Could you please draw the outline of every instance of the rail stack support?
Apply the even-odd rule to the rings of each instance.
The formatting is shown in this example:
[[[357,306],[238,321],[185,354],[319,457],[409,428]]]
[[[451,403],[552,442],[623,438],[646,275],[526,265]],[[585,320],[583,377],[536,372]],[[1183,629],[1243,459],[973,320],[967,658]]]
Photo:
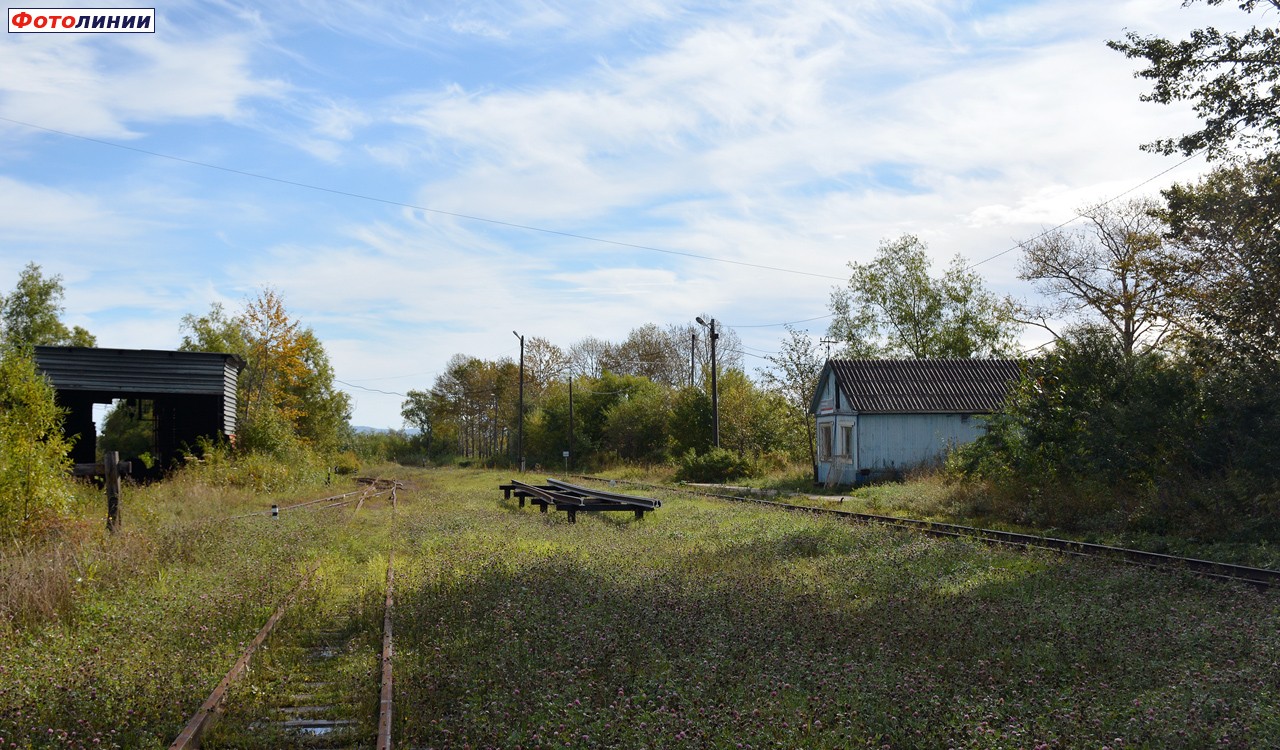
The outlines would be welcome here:
[[[660,500],[598,490],[575,485],[549,478],[546,485],[538,486],[514,480],[498,487],[503,490],[505,499],[510,499],[514,493],[519,501],[519,507],[524,508],[526,498],[533,504],[538,505],[542,513],[546,513],[549,507],[566,512],[570,523],[576,523],[576,514],[580,511],[633,511],[636,519],[643,519],[644,512],[651,512],[662,506]]]

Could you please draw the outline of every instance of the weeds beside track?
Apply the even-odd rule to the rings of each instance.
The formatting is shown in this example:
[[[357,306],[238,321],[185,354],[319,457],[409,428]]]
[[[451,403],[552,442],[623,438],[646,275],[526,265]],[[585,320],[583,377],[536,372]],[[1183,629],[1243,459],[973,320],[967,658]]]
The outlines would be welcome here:
[[[1078,556],[1107,559],[1159,569],[1178,570],[1217,580],[1248,584],[1266,589],[1280,586],[1280,571],[1079,541],[938,522],[805,505],[794,504],[754,497],[725,494],[618,479],[608,479],[587,475],[574,475],[580,478],[600,482],[612,482],[776,508],[782,510],[835,516],[851,520],[887,525],[935,536],[973,539],[996,545],[1042,549]]]
[[[322,738],[344,745],[368,744],[370,723],[361,708],[361,687],[338,680],[351,665],[361,661],[367,626],[360,601],[354,610],[346,600],[353,582],[337,582],[326,591],[313,593],[308,612],[327,612],[325,616],[308,620],[305,613],[294,613],[288,620],[291,632],[273,637],[274,651],[267,657],[258,658],[263,674],[246,690],[232,689],[247,670],[251,658],[263,646],[301,591],[306,590],[317,569],[313,567],[294,591],[284,601],[175,740],[169,750],[227,747],[253,747],[272,748],[305,743],[306,738]],[[378,748],[390,746],[391,675],[389,662],[393,569],[393,553],[389,553],[386,562],[386,594],[380,657],[382,662],[376,735]],[[289,509],[307,508],[314,511],[355,504],[347,521],[352,520],[368,500],[386,495],[386,505],[394,511],[399,483],[369,480],[363,490],[296,504]],[[226,708],[229,721],[217,723]],[[355,583],[354,589],[362,593],[367,587]]]

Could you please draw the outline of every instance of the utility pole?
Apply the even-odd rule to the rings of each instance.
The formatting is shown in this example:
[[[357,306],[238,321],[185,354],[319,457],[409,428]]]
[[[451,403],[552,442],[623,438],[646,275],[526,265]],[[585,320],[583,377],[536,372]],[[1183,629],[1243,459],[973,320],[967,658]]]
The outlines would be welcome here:
[[[822,338],[819,342],[826,345],[826,359],[830,361],[830,351],[831,345],[835,343],[839,343],[839,341],[834,339]]]
[[[720,448],[720,423],[718,409],[718,393],[716,343],[719,335],[716,329],[716,321],[713,317],[709,323],[700,317],[696,317],[697,323],[709,328],[710,334],[711,367],[712,383],[713,431],[713,444],[715,448]]]
[[[524,473],[525,467],[525,460],[523,450],[524,399],[524,337],[513,330],[513,334],[520,340],[519,390],[519,410],[518,433],[517,453],[519,465],[519,471]]]

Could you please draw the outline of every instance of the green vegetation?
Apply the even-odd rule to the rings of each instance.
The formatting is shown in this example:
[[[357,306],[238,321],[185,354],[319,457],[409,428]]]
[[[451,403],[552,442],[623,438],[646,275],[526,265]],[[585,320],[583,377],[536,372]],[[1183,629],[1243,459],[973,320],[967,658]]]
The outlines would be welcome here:
[[[418,488],[401,494],[397,515],[378,502],[354,516],[340,509],[208,523],[270,502],[185,479],[128,494],[125,533],[108,538],[98,531],[62,557],[73,594],[56,616],[0,618],[0,738],[19,747],[165,747],[280,599],[317,563],[317,581],[282,622],[247,680],[234,689],[217,746],[267,747],[241,731],[308,672],[300,651],[336,629],[344,646],[327,674],[332,700],[348,705],[369,732],[377,688],[377,639],[387,552],[396,550],[396,746],[605,747],[745,746],[864,747],[1260,747],[1280,741],[1273,670],[1280,638],[1280,613],[1271,594],[1165,573],[1044,554],[1024,554],[730,503],[659,493],[665,507],[643,520],[585,513],[571,526],[562,514],[518,508],[495,488],[510,475],[468,470],[399,471]],[[83,569],[96,548],[97,567]]]
[[[351,397],[335,389],[333,370],[323,346],[312,330],[291,317],[278,293],[265,288],[236,315],[228,315],[221,305],[214,304],[205,316],[186,315],[183,320],[184,335],[180,349],[238,354],[246,363],[239,377],[237,399],[238,446],[240,450],[319,465],[348,440]]]
[[[61,412],[56,406],[53,390],[37,371],[33,359],[27,350],[0,341],[0,537],[37,530],[65,512],[69,491],[63,478],[68,465],[66,453],[69,448],[62,437]]]
[[[59,275],[46,279],[39,266],[31,262],[22,271],[13,292],[0,295],[0,537],[12,539],[40,531],[57,522],[66,511],[71,492],[64,479],[69,463],[66,454],[70,448],[62,434],[62,411],[57,407],[53,390],[36,369],[32,348],[39,345],[93,345],[93,337],[81,328],[69,329],[60,320],[63,289]]]
[[[340,544],[340,510],[285,514],[278,522],[262,515],[228,521],[230,516],[263,509],[299,496],[257,496],[184,478],[142,489],[127,488],[123,501],[124,528],[110,535],[100,525],[101,495],[87,490],[77,503],[83,523],[65,523],[60,534],[6,548],[0,567],[0,734],[7,747],[166,747],[283,596],[299,582],[302,572]]]
[[[42,345],[91,347],[96,345],[95,337],[82,327],[69,328],[60,320],[64,291],[60,275],[44,278],[41,266],[30,262],[22,271],[13,291],[6,295],[0,295],[0,338],[12,346],[29,347]]]
[[[674,747],[678,746],[931,747],[1083,746],[1185,747],[1266,745],[1279,730],[1262,695],[1272,695],[1267,660],[1278,614],[1269,599],[1162,575],[1044,556],[1022,555],[737,505],[667,496],[663,509],[639,523],[586,518],[574,526],[508,505],[484,507],[494,475],[477,474],[462,487],[437,493],[434,515],[407,517],[417,549],[396,617],[405,641],[399,661],[401,741],[418,746]]]
[[[881,243],[871,263],[850,263],[851,275],[847,287],[833,289],[830,303],[834,317],[827,334],[842,344],[844,355],[853,358],[909,357],[916,358],[960,358],[1001,356],[1012,351],[1019,327],[1012,319],[1012,304],[987,291],[980,276],[967,268],[967,260],[957,255],[941,278],[933,278],[926,243],[910,234]]]
[[[526,365],[524,435],[526,466],[563,467],[565,450],[569,450],[575,471],[623,464],[668,466],[692,451],[699,456],[712,448],[712,403],[705,386],[688,386],[690,338],[685,331],[664,332],[649,324],[633,331],[626,341],[616,345],[596,339],[583,340],[566,352],[546,340],[534,339],[528,344],[538,359]],[[470,465],[514,466],[519,422],[518,365],[509,359],[488,361],[456,354],[430,390],[410,390],[401,415],[419,434],[401,439],[360,438],[365,447],[380,442],[386,452],[379,457],[415,463],[461,460]],[[809,427],[781,382],[760,386],[739,368],[720,362],[719,395],[722,446],[737,453],[738,463],[751,469],[801,460],[810,453]],[[584,351],[591,350],[596,374],[574,374],[571,385],[565,370],[579,366]]]

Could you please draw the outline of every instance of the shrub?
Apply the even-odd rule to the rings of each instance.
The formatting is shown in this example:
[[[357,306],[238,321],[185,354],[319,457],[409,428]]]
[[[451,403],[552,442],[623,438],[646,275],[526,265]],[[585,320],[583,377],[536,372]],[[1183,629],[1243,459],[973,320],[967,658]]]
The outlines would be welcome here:
[[[676,475],[676,480],[699,482],[723,482],[735,478],[751,476],[752,466],[750,461],[724,448],[715,448],[701,455],[690,449],[679,460]]]
[[[352,451],[346,451],[336,455],[333,462],[334,473],[341,475],[352,475],[357,473],[360,468],[360,461],[356,454]]]
[[[66,473],[69,468],[68,445],[62,434],[62,411],[56,406],[54,390],[39,374],[29,351],[5,345],[0,350],[0,532],[8,534],[22,528],[31,528],[65,512],[69,496]]]

